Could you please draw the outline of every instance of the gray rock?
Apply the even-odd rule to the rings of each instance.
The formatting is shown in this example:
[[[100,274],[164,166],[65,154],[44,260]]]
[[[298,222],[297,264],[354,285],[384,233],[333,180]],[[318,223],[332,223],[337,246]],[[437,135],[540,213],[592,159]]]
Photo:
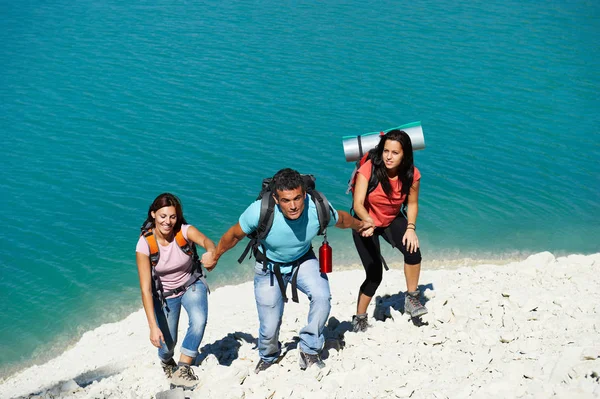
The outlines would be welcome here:
[[[156,399],[185,399],[184,389],[180,388],[175,388],[177,389],[172,389],[159,392],[156,395]]]

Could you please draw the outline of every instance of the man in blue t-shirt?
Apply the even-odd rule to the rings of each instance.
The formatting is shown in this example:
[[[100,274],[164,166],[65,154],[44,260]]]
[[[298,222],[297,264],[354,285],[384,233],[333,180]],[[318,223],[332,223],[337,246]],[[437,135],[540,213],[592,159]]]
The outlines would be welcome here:
[[[281,345],[278,338],[283,312],[285,287],[295,276],[297,288],[309,297],[310,303],[308,323],[299,333],[299,363],[302,370],[314,364],[321,368],[325,366],[319,355],[324,344],[323,330],[329,314],[331,296],[327,275],[320,272],[319,265],[311,246],[312,239],[317,235],[320,226],[316,206],[307,193],[303,178],[297,171],[287,168],[276,173],[272,180],[272,192],[276,203],[272,227],[265,239],[260,241],[264,253],[260,253],[255,266],[254,289],[260,325],[259,329],[258,346],[260,360],[255,369],[256,373],[265,370],[277,361],[281,353]],[[236,224],[229,229],[221,238],[215,252],[215,261],[246,236],[258,228],[260,213],[261,201],[257,200],[244,211]],[[330,206],[331,219],[329,224],[342,229],[349,228],[362,232],[373,225],[354,218],[346,211],[337,211]],[[275,278],[284,280],[282,289],[274,282]]]

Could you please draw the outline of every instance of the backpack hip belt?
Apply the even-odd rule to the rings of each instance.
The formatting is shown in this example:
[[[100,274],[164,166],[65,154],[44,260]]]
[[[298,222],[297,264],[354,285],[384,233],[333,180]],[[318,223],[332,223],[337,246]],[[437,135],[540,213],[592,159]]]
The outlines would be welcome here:
[[[267,264],[272,264],[271,277],[271,287],[274,284],[273,277],[276,279],[283,298],[284,302],[288,302],[288,301],[281,271],[281,266],[292,266],[292,301],[298,303],[297,282],[297,277],[300,265],[310,259],[317,259],[312,247],[307,252],[299,258],[291,262],[284,263],[271,261],[258,251],[256,251],[262,255],[260,261],[255,254],[257,262],[263,264],[263,272],[268,270]]]
[[[206,287],[208,292],[210,292],[207,282],[204,275],[201,271],[195,270],[197,271],[193,272],[187,282],[181,286],[169,291],[164,291],[162,294],[163,298],[163,302],[169,297],[173,295],[179,294],[179,293],[187,291],[188,288],[194,284],[200,279]]]

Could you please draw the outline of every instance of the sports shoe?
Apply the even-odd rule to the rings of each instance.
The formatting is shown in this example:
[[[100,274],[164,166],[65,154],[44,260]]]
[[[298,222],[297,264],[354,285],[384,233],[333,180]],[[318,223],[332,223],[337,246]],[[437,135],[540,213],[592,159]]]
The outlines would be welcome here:
[[[315,365],[319,368],[325,368],[325,363],[321,359],[319,354],[310,354],[304,353],[300,348],[299,353],[299,365],[302,370],[306,370],[309,366]]]
[[[255,369],[255,373],[257,374],[267,369],[276,363],[272,362],[268,362],[262,359],[260,359]]]
[[[198,378],[193,371],[190,365],[180,365],[173,374],[171,378],[171,388],[180,387],[186,389],[192,389],[196,387],[199,383]]]
[[[161,365],[165,374],[167,378],[171,378],[173,374],[177,368],[177,364],[172,358],[165,362],[161,360]]]
[[[365,314],[355,315],[352,318],[352,328],[353,332],[365,332],[369,326],[368,321],[368,316],[365,312]]]
[[[414,291],[407,291],[405,298],[405,311],[412,317],[419,317],[424,315],[428,313],[427,308],[419,302],[420,290]]]

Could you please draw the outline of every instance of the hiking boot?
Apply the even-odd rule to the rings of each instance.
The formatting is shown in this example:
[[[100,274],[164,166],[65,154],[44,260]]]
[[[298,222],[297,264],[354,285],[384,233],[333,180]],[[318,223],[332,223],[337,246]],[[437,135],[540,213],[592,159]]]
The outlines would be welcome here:
[[[165,374],[167,378],[171,378],[173,374],[177,368],[177,364],[172,358],[165,362],[161,360],[161,365]]]
[[[186,389],[194,389],[199,383],[199,379],[195,374],[190,366],[185,364],[178,366],[171,378],[171,388],[180,387]]]
[[[299,353],[299,365],[302,370],[306,370],[309,366],[315,365],[319,368],[325,368],[325,363],[321,359],[319,354],[310,354],[304,353],[300,348]]]
[[[415,291],[407,291],[405,298],[405,312],[409,314],[413,318],[422,316],[428,313],[428,311],[426,307],[420,303],[419,297],[421,291],[417,290]]]
[[[276,363],[272,362],[267,362],[266,360],[260,359],[257,364],[255,370],[254,368],[254,373],[258,374],[259,373],[262,371],[264,371]]]
[[[353,332],[365,332],[369,326],[368,321],[368,317],[366,313],[365,314],[355,315],[352,318],[352,328]]]

